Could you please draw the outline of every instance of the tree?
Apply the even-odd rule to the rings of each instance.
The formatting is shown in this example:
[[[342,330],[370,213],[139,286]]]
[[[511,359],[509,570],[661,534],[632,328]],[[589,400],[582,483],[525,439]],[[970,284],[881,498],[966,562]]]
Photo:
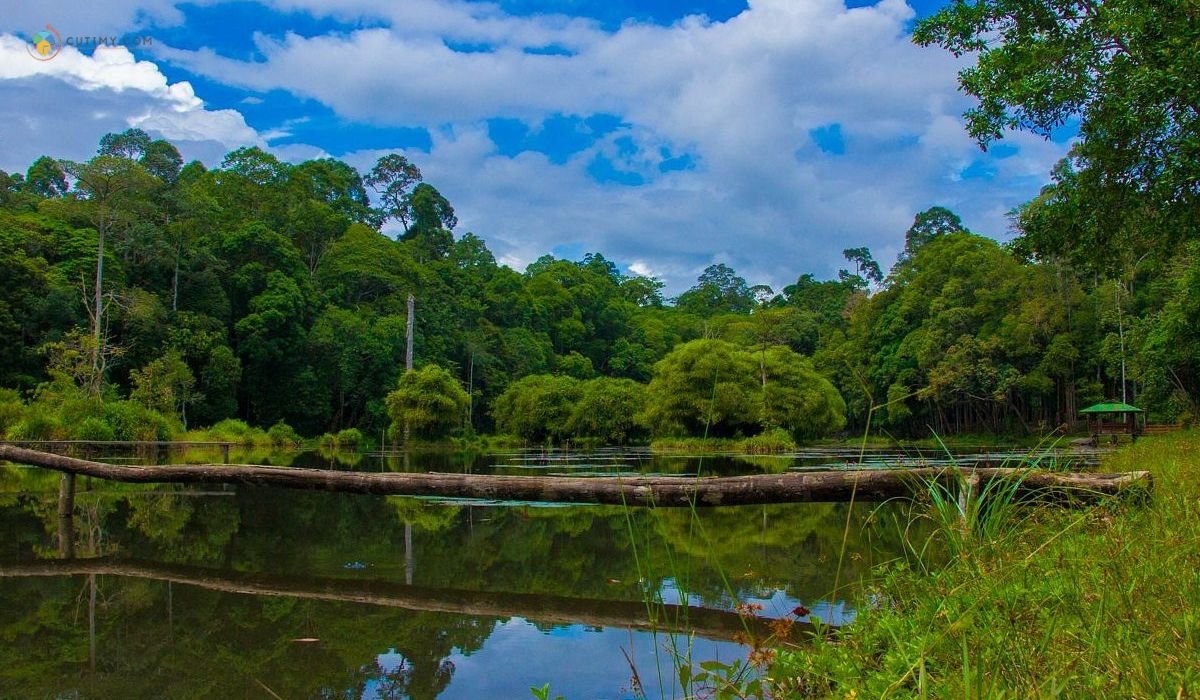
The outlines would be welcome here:
[[[131,128],[119,133],[107,133],[100,139],[98,155],[124,158],[130,160],[137,160],[145,155],[151,144],[151,138],[145,131],[139,128]]]
[[[902,262],[911,259],[919,249],[938,237],[954,233],[966,232],[960,217],[945,207],[935,206],[916,214],[913,223],[905,234],[905,247],[900,257]]]
[[[502,432],[533,441],[561,440],[570,436],[569,424],[573,408],[581,393],[581,382],[573,377],[553,375],[530,375],[510,384],[494,401],[491,407],[491,414],[497,426]]]
[[[41,198],[56,198],[65,196],[69,188],[65,171],[61,162],[43,155],[32,163],[26,173],[23,189]]]
[[[846,425],[845,403],[837,389],[816,371],[809,360],[783,346],[774,346],[765,351],[761,422],[765,430],[779,426],[800,440],[822,437],[842,429]]]
[[[167,141],[159,139],[152,141],[146,145],[139,161],[147,171],[165,183],[174,183],[180,174],[183,163],[182,156],[174,145]]]
[[[657,435],[728,436],[758,432],[761,403],[758,399],[761,388],[757,363],[752,355],[731,343],[719,340],[704,339],[691,341],[677,346],[655,365],[653,378],[649,385],[647,407],[643,418]]]
[[[869,249],[865,247],[851,248],[843,250],[843,255],[847,261],[855,264],[857,274],[869,282],[879,284],[884,280],[880,266],[874,259]]]
[[[364,179],[365,184],[377,192],[380,198],[380,210],[385,218],[393,218],[400,221],[407,232],[411,221],[408,203],[411,188],[422,181],[422,174],[417,166],[409,162],[405,156],[393,153],[379,158],[375,165]]]
[[[167,354],[149,363],[142,368],[131,373],[132,389],[130,393],[130,399],[165,416],[177,416],[187,428],[187,406],[203,398],[194,391],[196,382],[194,375],[177,351],[169,351]]]
[[[76,179],[75,187],[86,203],[88,215],[96,229],[98,237],[91,316],[93,363],[98,368],[104,349],[104,264],[106,240],[110,230],[116,225],[123,224],[127,227],[136,216],[137,208],[133,201],[137,192],[148,188],[150,177],[141,166],[124,158],[110,155],[100,155],[85,163],[64,163],[64,169]]]
[[[401,376],[396,390],[388,394],[386,401],[394,435],[405,426],[418,433],[430,437],[442,437],[462,425],[470,399],[458,379],[445,369],[436,365],[427,365],[421,368],[406,372]]]
[[[645,434],[645,428],[637,419],[644,409],[646,401],[646,385],[627,379],[601,377],[582,382],[579,397],[576,401],[567,422],[566,428],[573,436],[597,438],[607,445],[624,445]]]
[[[753,350],[719,340],[695,340],[678,346],[656,365],[654,377],[649,386],[647,404],[643,418],[658,435],[727,436],[756,434],[766,429],[781,427],[799,438],[817,437],[839,429],[845,425],[845,405],[840,395],[830,382],[819,375],[808,360],[782,345]]]
[[[1129,0],[1120,2],[1025,0],[959,0],[917,24],[913,40],[922,45],[939,45],[957,56],[972,57],[959,76],[960,88],[979,102],[965,113],[968,131],[984,148],[1012,129],[1027,130],[1048,138],[1058,129],[1078,118],[1079,139],[1070,156],[1085,207],[1103,211],[1104,237],[1132,228],[1142,240],[1167,252],[1183,237],[1195,239],[1195,204],[1200,193],[1200,82],[1194,80],[1197,70],[1195,46],[1200,34],[1192,4]],[[1169,220],[1154,226],[1145,226],[1145,211]],[[1108,252],[1103,248],[1079,246],[1081,257]]]
[[[699,277],[696,285],[678,297],[677,306],[689,312],[704,315],[726,312],[746,313],[754,306],[754,297],[747,282],[728,266],[722,263],[708,266]]]
[[[451,231],[458,223],[452,206],[434,187],[426,183],[419,183],[410,194],[405,195],[402,207],[401,220],[406,223],[406,230],[402,240],[411,241],[416,244],[421,259],[442,259],[453,245],[453,238]]]
[[[620,286],[622,296],[625,300],[642,307],[662,307],[663,303],[662,290],[665,284],[657,278],[637,275],[626,278],[621,281]]]

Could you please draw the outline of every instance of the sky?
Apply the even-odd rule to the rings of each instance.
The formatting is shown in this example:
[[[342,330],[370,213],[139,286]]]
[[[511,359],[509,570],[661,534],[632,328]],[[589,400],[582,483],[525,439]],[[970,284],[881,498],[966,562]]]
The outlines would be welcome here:
[[[572,259],[600,251],[627,273],[658,276],[673,294],[690,287],[705,266],[725,262],[748,280],[781,289],[805,272],[828,279],[847,266],[842,249],[867,245],[886,269],[895,259],[915,213],[939,204],[958,212],[971,230],[1000,239],[1009,237],[1007,212],[1035,195],[1071,143],[1014,132],[984,153],[964,132],[961,113],[973,103],[957,91],[957,72],[966,64],[941,49],[916,47],[910,37],[914,21],[938,10],[940,0],[662,0],[496,0],[295,0],[237,1],[109,0],[93,3],[0,1],[0,169],[23,172],[39,155],[86,160],[104,134],[136,126],[176,144],[185,157],[216,167],[229,150],[255,144],[290,162],[334,156],[366,172],[382,154],[404,153],[450,201],[460,221],[456,233],[475,232],[501,260],[519,270],[545,253]],[[50,26],[61,40],[61,49],[50,61],[34,58],[32,38]],[[118,37],[117,46],[99,46],[89,37]]]

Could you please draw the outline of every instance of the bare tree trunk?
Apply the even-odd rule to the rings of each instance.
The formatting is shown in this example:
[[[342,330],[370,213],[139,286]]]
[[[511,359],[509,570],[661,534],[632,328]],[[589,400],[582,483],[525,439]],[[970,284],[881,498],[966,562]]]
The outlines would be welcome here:
[[[94,284],[93,321],[93,335],[92,362],[94,372],[99,374],[102,338],[102,326],[103,304],[102,292],[103,274],[104,250],[107,225],[102,216],[98,225],[98,250]]]
[[[546,502],[587,503],[630,506],[669,507],[703,507],[798,502],[844,502],[853,497],[860,501],[881,501],[925,492],[930,482],[954,485],[966,475],[979,475],[981,490],[994,479],[1020,479],[1019,492],[1039,496],[1054,492],[1084,498],[1152,487],[1151,473],[1144,471],[1115,474],[1067,473],[992,467],[965,467],[821,471],[729,477],[554,477],[428,473],[356,472],[243,465],[204,465],[134,466],[106,464],[0,444],[0,459],[121,482],[140,483],[228,483],[367,494]]]
[[[414,324],[414,313],[415,299],[413,295],[409,294],[407,298],[406,350],[405,365],[405,373],[413,371],[413,346]],[[410,425],[406,416],[404,427],[404,443],[407,450],[410,436]]]

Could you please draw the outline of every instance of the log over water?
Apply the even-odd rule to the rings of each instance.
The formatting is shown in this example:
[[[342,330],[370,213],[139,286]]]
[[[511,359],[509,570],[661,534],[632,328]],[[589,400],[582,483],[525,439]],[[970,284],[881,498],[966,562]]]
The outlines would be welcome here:
[[[537,594],[430,588],[373,580],[286,577],[130,560],[99,558],[0,563],[0,578],[108,575],[171,582],[220,592],[362,604],[419,611],[502,618],[519,617],[547,624],[581,624],[590,626],[693,633],[709,639],[732,640],[743,634],[763,638],[770,634],[770,618],[705,607],[664,604],[648,605],[642,601],[589,599]],[[796,622],[793,630],[800,637],[813,632],[810,624]]]
[[[0,444],[0,460],[48,468],[66,473],[131,483],[229,483],[368,494],[540,502],[554,502],[663,507],[718,506],[805,502],[882,501],[923,491],[931,479],[956,487],[966,474],[972,476],[972,486],[982,491],[994,479],[1020,479],[1019,491],[1026,495],[1054,494],[1085,498],[1150,488],[1150,472],[1141,471],[1118,474],[1064,473],[1029,469],[956,467],[822,471],[728,477],[674,477],[650,476],[574,477],[350,472],[250,465],[172,465],[140,466],[112,465]]]

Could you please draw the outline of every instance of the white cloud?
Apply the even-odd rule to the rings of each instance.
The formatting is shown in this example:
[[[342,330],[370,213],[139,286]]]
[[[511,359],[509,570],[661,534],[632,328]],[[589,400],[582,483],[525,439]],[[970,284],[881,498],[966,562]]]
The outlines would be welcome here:
[[[185,21],[174,0],[104,0],[100,2],[80,2],[76,0],[40,0],[36,2],[15,1],[5,3],[0,20],[0,32],[10,32],[25,37],[42,30],[49,24],[64,38],[78,36],[113,36],[140,29],[151,23],[161,26],[175,26]]]
[[[501,260],[519,266],[560,245],[599,251],[619,262],[661,275],[673,293],[687,288],[706,264],[726,261],[750,280],[780,288],[805,271],[830,276],[842,265],[841,249],[868,244],[884,265],[893,260],[914,213],[937,203],[956,209],[970,227],[990,235],[1005,235],[1004,211],[1033,195],[1065,147],[1020,134],[1009,139],[1019,152],[1008,159],[982,154],[964,132],[959,115],[968,103],[956,90],[955,72],[962,66],[943,51],[914,47],[906,31],[913,11],[901,0],[848,10],[840,0],[755,0],[745,12],[722,23],[691,16],[668,27],[631,22],[609,32],[595,22],[559,15],[509,16],[497,4],[427,0],[270,0],[273,7],[350,21],[371,20],[382,27],[317,36],[255,36],[262,60],[237,61],[211,51],[154,44],[154,56],[211,79],[262,93],[280,89],[321,102],[351,122],[426,127],[433,136],[432,150],[408,154],[456,207],[461,229],[482,234]],[[93,95],[138,94],[150,104],[151,113],[125,111],[125,120],[215,143],[261,143],[291,135],[291,123],[256,135],[238,115],[186,107],[188,95],[163,93],[166,82],[154,64],[121,67],[127,86],[117,87],[108,67],[82,66],[59,79]],[[617,114],[627,125],[558,165],[534,151],[502,156],[489,138],[484,120],[498,116],[520,118],[535,128],[550,114],[589,115],[600,112]],[[596,182],[587,167],[598,155],[646,180],[640,187]],[[824,153],[810,136],[811,129],[839,123],[845,155]],[[661,173],[663,151],[692,156],[693,169]],[[291,160],[324,152],[295,143],[275,150]],[[964,178],[962,172],[978,160],[996,172],[994,179]],[[361,171],[370,168],[380,151],[345,154]],[[487,50],[461,53],[448,47],[456,42],[483,45]],[[525,51],[550,46],[564,48],[570,55],[541,55]],[[627,137],[636,147],[632,154],[617,147],[616,138]],[[123,113],[106,102],[95,109],[108,115]],[[169,21],[170,5],[154,4],[155,11]]]
[[[1001,213],[1037,191],[1029,176],[1062,154],[1062,146],[1019,139],[1020,154],[995,163],[996,181],[961,179],[962,170],[984,156],[964,133],[959,115],[966,103],[956,91],[957,62],[943,52],[913,46],[905,30],[913,12],[902,0],[885,0],[874,6],[847,10],[840,0],[756,0],[747,11],[723,23],[692,16],[670,26],[627,23],[612,33],[593,23],[559,16],[513,17],[486,3],[277,0],[277,6],[347,19],[368,17],[389,25],[343,35],[256,37],[265,60],[244,63],[205,50],[162,49],[163,57],[204,75],[255,90],[284,89],[326,104],[347,119],[428,127],[435,135],[432,153],[411,155],[454,204],[464,229],[472,228],[510,260],[526,261],[567,242],[625,261],[651,261],[673,290],[685,289],[705,263],[724,259],[749,278],[781,287],[804,270],[831,276],[842,263],[841,248],[869,244],[885,264],[893,260],[914,212],[939,203],[960,210],[968,224],[993,235],[1005,234]],[[585,115],[613,112],[631,125],[557,166],[538,153],[499,156],[480,122],[495,115],[522,118],[534,127],[550,113]],[[594,181],[585,168],[598,153],[648,180],[638,188]],[[832,123],[840,124],[847,153],[832,157],[815,146],[808,131]],[[657,171],[662,147],[694,157],[694,170],[662,174]],[[523,49],[550,45],[568,47],[573,55],[533,55]],[[492,51],[456,52],[446,41],[489,44]],[[612,140],[618,135],[632,138],[638,152],[618,154]],[[359,153],[359,167],[369,167],[370,159]]]
[[[103,48],[88,56],[67,45],[52,61],[38,61],[31,58],[22,39],[11,35],[0,35],[0,123],[6,126],[0,133],[0,167],[11,170],[23,170],[40,155],[78,159],[94,154],[98,140],[106,133],[136,126],[175,143],[186,157],[215,162],[230,148],[264,142],[236,110],[207,110],[188,82],[169,83],[154,62],[136,59],[126,47]]]

